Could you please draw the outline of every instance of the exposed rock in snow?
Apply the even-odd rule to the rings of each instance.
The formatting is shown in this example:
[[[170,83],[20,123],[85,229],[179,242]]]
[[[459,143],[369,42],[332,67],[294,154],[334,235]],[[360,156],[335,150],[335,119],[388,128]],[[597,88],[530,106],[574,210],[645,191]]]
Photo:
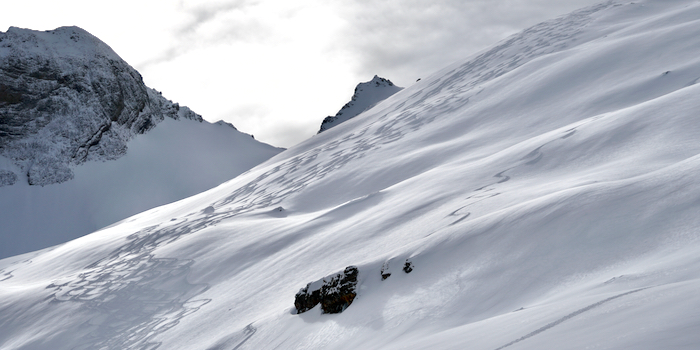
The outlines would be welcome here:
[[[324,119],[318,132],[320,133],[348,120],[371,108],[378,103],[384,100],[390,96],[403,89],[403,88],[394,85],[390,80],[379,77],[376,74],[371,81],[358,84],[355,89],[351,101],[347,103],[339,110],[335,116],[329,116]]]
[[[83,29],[76,27],[64,27],[44,32],[10,27],[6,33],[0,33],[0,154],[12,160],[23,172],[14,176],[25,179],[31,185],[45,185],[64,182],[74,177],[71,167],[88,161],[117,159],[126,153],[128,140],[151,129],[166,117],[174,119],[183,118],[202,121],[201,116],[164,98],[161,94],[145,86],[140,74],[119,57],[110,47]],[[10,174],[0,180],[0,186],[14,183]],[[14,171],[7,169],[1,169],[6,173]]]
[[[238,129],[231,123],[227,122],[223,120],[220,120],[216,122],[213,124],[220,125],[224,125],[232,128],[236,130]]]
[[[383,281],[384,280],[385,280],[391,276],[391,274],[389,271],[389,269],[388,262],[385,262],[380,272]]]
[[[403,269],[403,271],[408,274],[409,273],[413,271],[413,264],[411,261],[407,260],[406,259]]]
[[[347,266],[343,272],[336,274],[308,284],[297,293],[295,299],[295,306],[298,313],[303,313],[311,309],[320,304],[323,313],[341,313],[351,304],[357,295],[356,290],[357,280],[359,272],[356,266]]]

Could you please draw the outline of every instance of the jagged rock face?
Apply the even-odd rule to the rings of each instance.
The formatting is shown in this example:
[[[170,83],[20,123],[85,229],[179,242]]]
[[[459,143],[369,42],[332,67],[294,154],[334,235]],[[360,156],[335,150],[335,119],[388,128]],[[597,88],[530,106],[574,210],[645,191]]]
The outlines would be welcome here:
[[[321,302],[320,289],[310,290],[311,284],[309,284],[303,288],[296,294],[295,299],[295,307],[297,311],[297,314],[303,313],[313,308]]]
[[[11,185],[24,176],[30,185],[45,185],[70,180],[73,175],[70,167],[87,161],[115,159],[125,154],[128,140],[134,136],[149,130],[165,117],[201,120],[200,116],[165,99],[157,92],[145,86],[139,73],[125,62],[104,43],[79,27],[63,27],[50,31],[42,32],[11,27],[6,33],[0,33],[0,155],[11,159],[23,174],[17,174],[7,169],[0,169],[0,185]]]
[[[335,116],[329,116],[324,119],[318,132],[320,133],[346,121],[373,107],[373,106],[391,96],[404,88],[396,86],[389,80],[375,75],[371,81],[358,84],[355,89],[351,101],[347,103],[339,110]]]
[[[298,314],[305,312],[320,304],[323,313],[340,313],[346,309],[354,300],[357,294],[356,289],[359,270],[354,266],[349,266],[342,272],[308,284],[297,293],[295,299],[295,305]]]

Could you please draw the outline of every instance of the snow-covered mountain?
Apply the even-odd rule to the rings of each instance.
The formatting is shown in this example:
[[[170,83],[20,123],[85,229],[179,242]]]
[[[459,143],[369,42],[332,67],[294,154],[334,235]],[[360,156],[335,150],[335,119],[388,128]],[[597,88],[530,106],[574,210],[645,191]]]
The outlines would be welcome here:
[[[11,27],[6,33],[0,33],[0,223],[0,258],[43,248],[73,239],[147,209],[187,197],[215,186],[247,170],[281,151],[221,123],[210,124],[188,108],[169,101],[158,92],[145,86],[140,75],[104,43],[79,27],[63,27],[45,32]]]
[[[350,101],[343,106],[334,116],[328,116],[322,122],[318,134],[348,120],[371,108],[376,104],[384,100],[390,96],[403,89],[403,88],[396,86],[389,80],[375,75],[372,80],[363,83],[359,83],[356,87]]]
[[[700,106],[700,3],[693,0],[647,0],[631,2],[606,2],[533,27],[398,92],[353,120],[321,133],[216,188],[184,200],[144,212],[102,230],[56,247],[0,261],[0,349],[551,349],[695,349],[700,343],[700,231],[700,151],[698,113]]]
[[[181,108],[145,86],[140,75],[104,43],[79,27],[63,27],[46,32],[10,27],[6,33],[0,33],[0,139],[0,155],[10,159],[16,169],[2,169],[5,181],[0,185],[10,185],[17,181],[28,182],[31,186],[65,182],[73,177],[71,165],[83,164],[86,160],[112,160],[125,155],[128,140],[149,130],[166,117],[177,119],[183,118],[202,121],[201,117],[185,107]]]

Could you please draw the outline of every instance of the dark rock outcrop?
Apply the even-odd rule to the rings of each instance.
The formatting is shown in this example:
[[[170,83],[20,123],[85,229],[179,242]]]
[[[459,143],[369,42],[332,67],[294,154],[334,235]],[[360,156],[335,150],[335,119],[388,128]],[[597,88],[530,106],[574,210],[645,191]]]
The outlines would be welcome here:
[[[315,307],[316,305],[321,304],[322,313],[326,313],[333,314],[342,312],[351,305],[357,294],[356,289],[359,270],[354,266],[347,266],[343,272],[329,276],[317,281],[309,283],[296,294],[295,301],[295,306],[298,314],[305,312]]]
[[[411,261],[407,260],[406,259],[403,269],[403,271],[408,274],[409,273],[413,271],[413,264]]]
[[[391,274],[389,271],[389,266],[387,261],[382,267],[380,273],[383,281],[384,280],[385,280],[391,276]]]

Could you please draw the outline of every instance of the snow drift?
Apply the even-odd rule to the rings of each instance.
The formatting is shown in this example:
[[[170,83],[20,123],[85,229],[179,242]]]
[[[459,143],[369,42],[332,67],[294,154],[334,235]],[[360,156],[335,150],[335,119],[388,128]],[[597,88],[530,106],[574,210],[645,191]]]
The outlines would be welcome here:
[[[700,294],[700,215],[700,153],[698,113],[700,109],[700,3],[691,0],[608,2],[532,27],[471,58],[447,68],[391,96],[355,118],[322,133],[210,191],[135,216],[90,235],[53,248],[0,261],[0,349],[192,349],[355,348],[394,349],[582,349],[691,349],[700,344]],[[357,296],[341,314],[321,314],[320,306],[298,315],[293,303],[300,288],[343,270],[347,266],[357,267]]]

